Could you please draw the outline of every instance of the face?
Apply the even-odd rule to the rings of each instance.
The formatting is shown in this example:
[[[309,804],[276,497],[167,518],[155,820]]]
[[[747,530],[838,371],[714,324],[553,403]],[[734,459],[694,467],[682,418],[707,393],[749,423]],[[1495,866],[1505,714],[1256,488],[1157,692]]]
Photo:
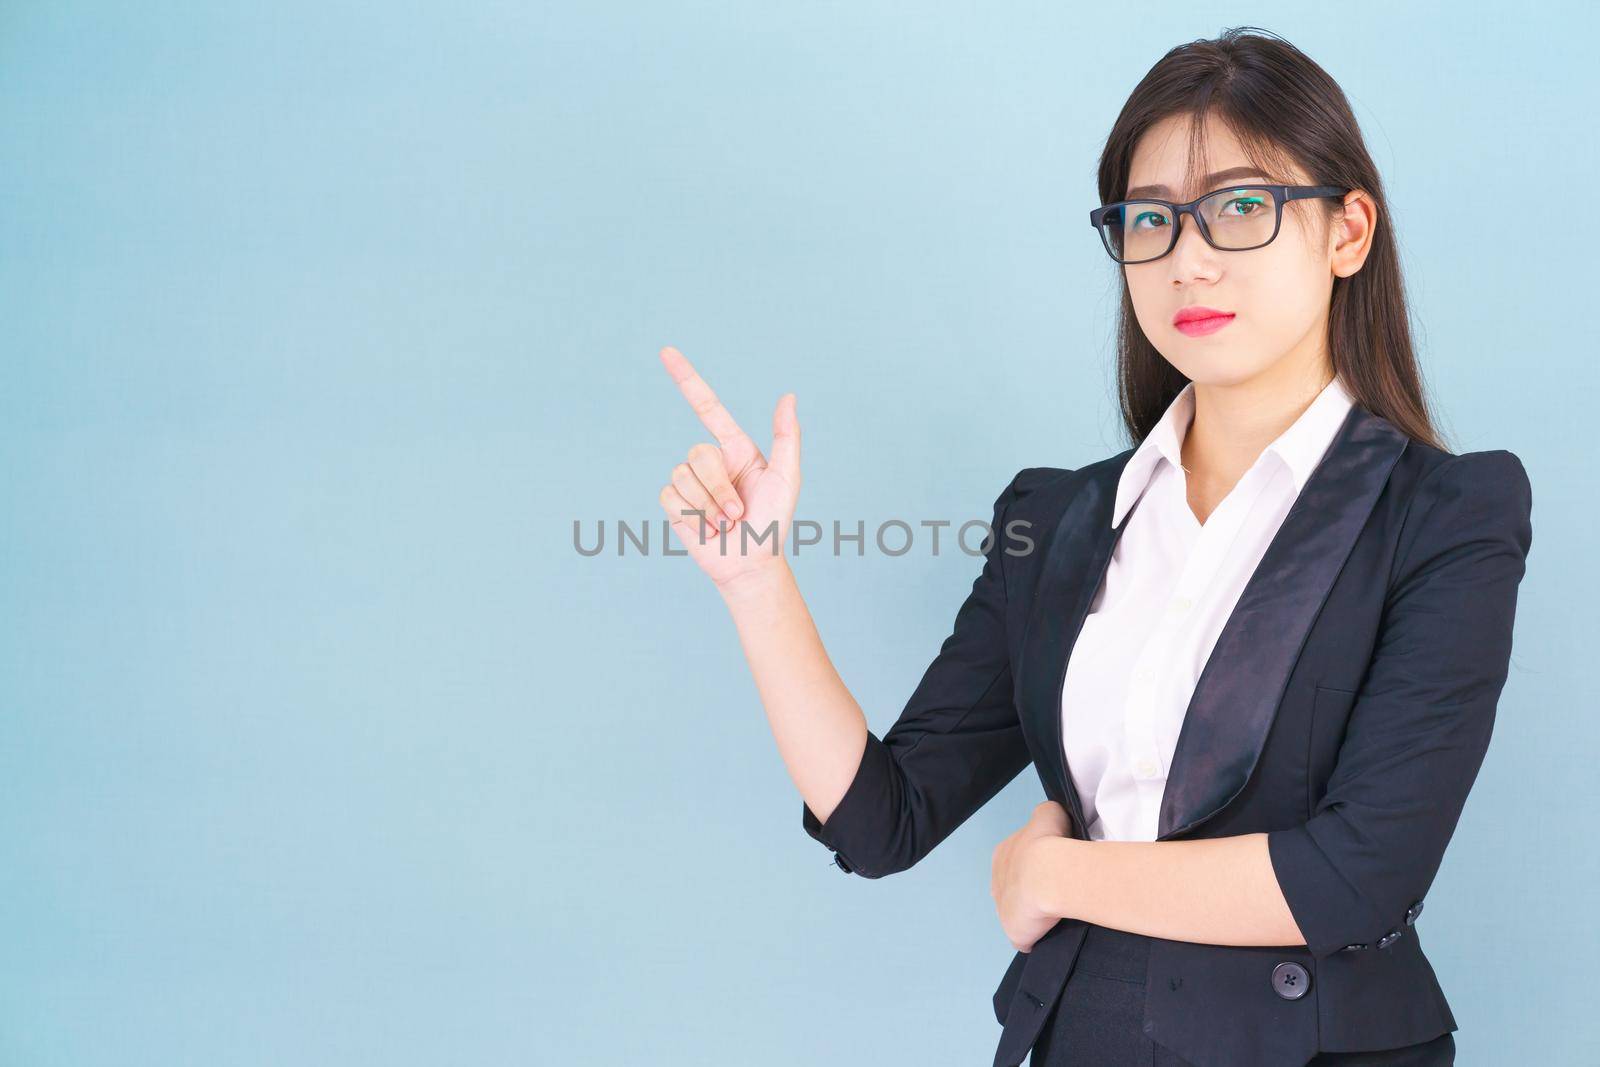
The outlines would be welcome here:
[[[1287,201],[1278,235],[1266,246],[1240,252],[1211,248],[1187,214],[1180,217],[1178,244],[1164,258],[1123,267],[1137,321],[1158,352],[1196,384],[1234,385],[1267,375],[1302,380],[1327,374],[1327,326],[1334,277],[1352,275],[1366,258],[1375,212],[1370,197],[1359,191],[1345,195],[1343,214],[1325,227],[1317,215],[1339,207],[1335,199]],[[1191,174],[1188,162],[1189,117],[1180,114],[1155,125],[1143,135],[1132,157],[1128,190],[1151,185],[1167,186],[1165,191],[1132,193],[1181,203],[1234,183],[1317,184],[1296,166],[1283,173],[1240,175],[1207,181],[1207,175],[1253,166],[1237,139],[1218,119],[1207,122],[1207,164]],[[1185,333],[1173,321],[1177,311],[1199,305],[1233,315],[1226,325],[1209,333]]]

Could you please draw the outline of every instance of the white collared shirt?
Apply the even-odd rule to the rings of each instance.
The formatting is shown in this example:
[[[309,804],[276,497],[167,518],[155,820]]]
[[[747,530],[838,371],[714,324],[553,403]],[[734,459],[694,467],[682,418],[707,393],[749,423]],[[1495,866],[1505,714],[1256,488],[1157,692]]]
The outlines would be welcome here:
[[[1349,411],[1353,400],[1335,377],[1291,426],[1269,444],[1202,525],[1188,504],[1180,447],[1194,415],[1194,383],[1187,383],[1125,465],[1119,481],[1111,521],[1114,526],[1133,508],[1070,656],[1062,692],[1062,738],[1091,839],[1152,841],[1157,837],[1160,806],[1172,755],[1198,678],[1225,623],[1274,535]]]

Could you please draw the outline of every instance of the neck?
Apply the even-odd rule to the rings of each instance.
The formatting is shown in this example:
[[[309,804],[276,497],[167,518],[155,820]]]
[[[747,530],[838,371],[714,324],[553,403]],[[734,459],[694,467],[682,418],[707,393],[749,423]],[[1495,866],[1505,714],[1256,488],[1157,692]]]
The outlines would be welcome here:
[[[1315,363],[1285,366],[1282,360],[1267,372],[1243,382],[1227,384],[1195,384],[1193,417],[1181,449],[1184,469],[1204,483],[1231,485],[1257,461],[1263,450],[1299,418],[1334,377],[1326,358]]]

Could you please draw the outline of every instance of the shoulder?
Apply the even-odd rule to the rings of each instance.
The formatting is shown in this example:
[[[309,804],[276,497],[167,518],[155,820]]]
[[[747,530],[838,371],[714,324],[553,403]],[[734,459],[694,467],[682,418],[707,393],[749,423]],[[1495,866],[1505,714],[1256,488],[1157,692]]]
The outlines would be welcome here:
[[[1031,496],[1042,487],[1049,486],[1071,476],[1074,472],[1068,469],[1049,467],[1028,467],[1016,472],[995,499],[993,509],[997,519],[1004,517],[1018,500]]]
[[[1025,507],[1031,510],[1060,510],[1082,486],[1104,472],[1105,468],[1122,463],[1134,449],[1130,449],[1079,468],[1065,468],[1049,466],[1026,467],[1017,472],[1001,494],[997,503],[1006,504],[1016,501],[1029,500]]]
[[[1531,483],[1521,458],[1505,448],[1453,454],[1413,441],[1406,450],[1416,467],[1397,554],[1397,565],[1419,564],[1446,551],[1454,551],[1470,544],[1487,545],[1492,543],[1525,557],[1531,544]]]
[[[1413,441],[1406,450],[1415,454],[1417,467],[1410,511],[1416,515],[1418,506],[1430,508],[1464,498],[1478,501],[1487,507],[1527,511],[1531,509],[1531,483],[1520,457],[1505,448],[1453,454]]]
[[[1493,449],[1454,454],[1412,439],[1406,447],[1400,463],[1414,467],[1419,490],[1429,488],[1428,483],[1441,479],[1445,482],[1460,480],[1469,484],[1510,481],[1526,488],[1528,480],[1524,464],[1515,453],[1506,449]]]
[[[1076,473],[1075,469],[1042,466],[1024,468],[1015,474],[1008,488],[1013,497],[1019,498],[1028,496],[1041,489],[1054,485],[1058,485],[1073,478]]]
[[[999,529],[1009,528],[1010,524],[1022,517],[1030,527],[1042,513],[1041,504],[1048,508],[1050,499],[1070,499],[1072,487],[1077,480],[1077,470],[1052,467],[1027,467],[1017,472],[996,498],[993,505],[995,527]]]
[[[1130,448],[1122,452],[1078,468],[1046,466],[1027,467],[1016,472],[994,502],[994,525],[996,529],[1053,530],[1078,493],[1092,482],[1115,478],[1115,472],[1134,450]]]

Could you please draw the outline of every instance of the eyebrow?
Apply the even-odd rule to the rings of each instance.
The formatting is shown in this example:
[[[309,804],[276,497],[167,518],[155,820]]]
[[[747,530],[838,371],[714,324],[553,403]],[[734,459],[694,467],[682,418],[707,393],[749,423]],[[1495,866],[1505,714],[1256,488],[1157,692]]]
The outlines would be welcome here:
[[[1269,177],[1259,170],[1248,166],[1241,166],[1220,171],[1206,176],[1203,181],[1207,188],[1214,188],[1218,185],[1237,178],[1254,177]],[[1166,185],[1152,184],[1130,188],[1124,199],[1133,199],[1146,196],[1172,196],[1172,192]]]

